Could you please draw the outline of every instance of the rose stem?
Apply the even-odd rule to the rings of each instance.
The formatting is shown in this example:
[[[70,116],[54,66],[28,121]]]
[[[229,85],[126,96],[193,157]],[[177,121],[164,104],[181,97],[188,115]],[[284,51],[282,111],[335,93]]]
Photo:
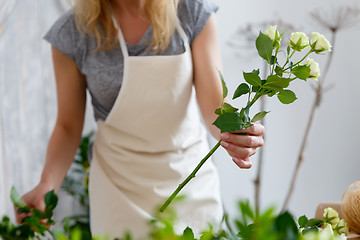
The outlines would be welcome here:
[[[162,206],[160,209],[160,212],[163,212],[167,207],[174,199],[177,195],[182,189],[191,179],[195,177],[196,174],[209,157],[215,152],[220,145],[220,144],[222,140],[219,140],[217,143],[209,152],[200,162],[196,167],[184,181],[183,181],[166,201]]]

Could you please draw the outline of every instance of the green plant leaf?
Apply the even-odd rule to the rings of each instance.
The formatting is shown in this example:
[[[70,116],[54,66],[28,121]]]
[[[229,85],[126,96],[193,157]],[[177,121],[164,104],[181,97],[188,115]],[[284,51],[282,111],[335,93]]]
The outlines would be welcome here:
[[[16,187],[12,187],[10,193],[10,198],[12,202],[16,207],[21,208],[21,210],[23,213],[27,213],[30,212],[30,209],[22,199],[21,197],[15,188]]]
[[[307,80],[310,76],[310,67],[305,65],[301,65],[303,66],[297,66],[292,69],[291,73],[293,74],[298,78],[303,80]]]
[[[81,231],[77,226],[71,233],[70,239],[73,240],[81,240],[82,238],[82,233]]]
[[[261,83],[261,78],[259,76],[259,72],[260,74],[259,70],[254,70],[251,72],[247,72],[249,73],[243,72],[243,74],[244,78],[246,82],[247,82],[251,85],[256,86],[260,86],[262,82]]]
[[[235,99],[245,94],[249,93],[250,89],[250,87],[245,83],[243,83],[239,85],[235,91],[232,99]]]
[[[309,228],[316,226],[316,227],[320,227],[323,223],[323,221],[319,219],[313,218],[312,218],[306,223],[305,227],[311,227]]]
[[[256,40],[256,47],[260,56],[268,62],[270,63],[272,61],[270,61],[272,56],[273,46],[273,42],[270,37],[260,32],[259,35]]]
[[[237,112],[233,112],[235,113],[225,113],[221,115],[217,118],[213,124],[221,130],[221,132],[234,132],[239,130],[243,128],[243,125],[242,120],[239,113]]]
[[[289,212],[285,211],[285,212],[276,217],[275,222],[275,227],[279,234],[279,240],[294,240],[298,239],[298,229],[295,221],[293,217]]]
[[[269,112],[267,111],[263,111],[258,113],[249,121],[251,122],[255,122],[259,121],[265,117]]]
[[[218,116],[219,115],[226,113],[232,113],[237,111],[238,109],[234,107],[227,103],[224,103],[222,107],[223,108],[219,108],[215,110],[215,112]]]
[[[302,233],[304,235],[312,232],[315,233],[319,232],[319,228],[316,226],[312,226],[314,227],[308,227],[303,230]]]
[[[193,240],[195,239],[194,236],[193,230],[191,228],[187,227],[183,232],[183,237],[182,235],[181,240]]]
[[[308,218],[304,215],[300,217],[299,216],[298,223],[300,227],[300,228],[304,228],[307,222],[308,222]]]
[[[249,203],[250,202],[239,202],[239,207],[243,216],[247,217],[251,220],[255,220],[255,216],[254,212],[251,207]]]
[[[54,191],[55,190],[53,190],[46,193],[44,198],[46,207],[45,208],[45,212],[49,219],[52,215],[52,213],[56,206],[58,202],[58,198]]]
[[[295,94],[295,93],[290,90],[283,90],[279,92],[277,96],[278,96],[279,101],[284,104],[289,104],[295,101],[297,98]]]
[[[221,71],[219,69],[218,72],[220,76],[222,84],[223,92],[223,99],[225,99],[227,97],[228,91],[223,75]]]
[[[240,112],[240,116],[242,120],[243,123],[247,123],[250,122],[250,118],[249,114],[250,108],[248,105],[248,107],[242,108]]]
[[[283,78],[278,76],[279,75],[271,75],[267,78],[266,83],[264,87],[265,88],[266,88],[265,86],[271,86],[279,88],[286,88],[288,87],[291,80],[287,78]]]

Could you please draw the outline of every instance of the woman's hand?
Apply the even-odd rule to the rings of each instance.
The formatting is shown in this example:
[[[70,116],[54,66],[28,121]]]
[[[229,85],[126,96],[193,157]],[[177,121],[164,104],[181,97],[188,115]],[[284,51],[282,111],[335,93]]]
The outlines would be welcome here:
[[[31,208],[34,208],[39,210],[43,212],[45,211],[45,203],[44,198],[45,194],[53,189],[51,186],[44,183],[41,183],[34,188],[34,189],[22,196],[23,201]],[[16,207],[14,207],[15,214],[16,220],[17,223],[20,224],[23,218],[24,218],[29,215],[25,213],[18,213]]]
[[[243,130],[233,133],[223,133],[219,136],[222,140],[221,144],[226,150],[232,158],[236,165],[237,165],[241,168],[247,169],[252,167],[252,164],[250,160],[250,156],[254,155],[259,147],[263,146],[264,142],[263,138],[264,130],[264,126],[260,124],[256,123],[251,126]]]

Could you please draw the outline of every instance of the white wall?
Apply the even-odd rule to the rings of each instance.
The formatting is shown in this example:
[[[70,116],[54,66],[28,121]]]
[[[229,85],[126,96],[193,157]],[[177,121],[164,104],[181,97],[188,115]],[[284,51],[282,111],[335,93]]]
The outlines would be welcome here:
[[[357,45],[360,34],[360,24],[350,29],[339,32],[331,68],[327,77],[325,85],[335,85],[332,89],[325,94],[321,107],[315,116],[308,143],[304,156],[304,161],[299,173],[295,190],[289,205],[289,210],[296,216],[306,215],[312,218],[318,203],[326,201],[341,201],[342,194],[351,183],[360,180],[360,159],[358,150],[360,146],[359,138],[360,134],[360,111],[358,93],[360,83],[358,74],[360,49]],[[296,27],[296,31],[302,31],[309,33],[316,31],[323,33],[326,37],[330,38],[330,32],[318,25],[309,15],[310,11],[318,10],[330,15],[337,6],[358,6],[358,1],[319,0],[315,1],[309,0],[291,2],[283,0],[268,1],[264,0],[245,1],[239,0],[216,1],[221,6],[217,15],[225,77],[231,93],[242,80],[242,71],[252,71],[252,69],[261,68],[260,58],[241,58],[234,53],[234,48],[229,47],[228,41],[234,37],[234,33],[240,27],[244,28],[249,23],[255,24],[279,19]],[[272,110],[266,120],[266,139],[261,194],[262,209],[274,204],[279,210],[285,199],[300,147],[308,117],[315,95],[309,84],[301,81],[293,84],[291,88],[296,92],[298,99],[295,103],[288,105],[281,105],[276,98],[268,99],[267,110]],[[221,175],[223,196],[226,208],[232,217],[237,212],[236,201],[240,199],[249,199],[253,204],[254,200],[254,186],[253,182],[258,165],[256,155],[252,158],[254,164],[251,170],[243,170],[237,169],[223,149],[215,154],[215,160]],[[320,62],[320,67],[324,68],[326,57],[322,56],[314,59]],[[242,108],[241,101],[238,106]]]

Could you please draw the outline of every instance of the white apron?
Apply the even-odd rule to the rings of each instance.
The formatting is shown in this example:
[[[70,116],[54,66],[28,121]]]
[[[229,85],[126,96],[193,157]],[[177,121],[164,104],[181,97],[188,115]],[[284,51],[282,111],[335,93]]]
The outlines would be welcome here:
[[[89,187],[91,228],[93,234],[109,234],[112,238],[123,237],[126,231],[130,232],[135,239],[143,238],[147,239],[149,231],[149,221],[154,213],[174,190],[178,184],[182,182],[209,150],[205,130],[201,122],[193,91],[191,50],[186,35],[178,23],[177,29],[183,39],[185,50],[183,54],[168,56],[129,56],[126,44],[119,28],[119,39],[124,59],[124,72],[122,86],[113,108],[105,121],[98,121],[98,130],[95,137]],[[219,189],[219,184],[217,172],[212,162],[208,161],[202,168],[194,179],[180,193],[186,196],[186,201],[169,205],[177,210],[178,221],[175,227],[179,233],[189,226],[196,232],[206,229],[209,223],[219,224],[223,215]]]

